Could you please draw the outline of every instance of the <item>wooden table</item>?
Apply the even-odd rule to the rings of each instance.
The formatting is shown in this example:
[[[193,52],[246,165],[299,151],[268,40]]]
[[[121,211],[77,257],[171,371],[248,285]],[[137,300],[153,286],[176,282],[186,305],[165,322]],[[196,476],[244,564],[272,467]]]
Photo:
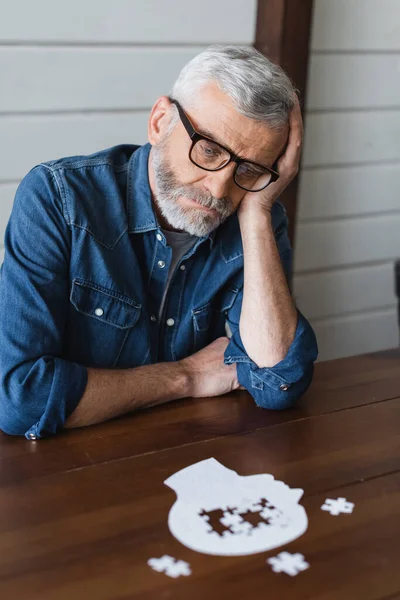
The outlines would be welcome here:
[[[400,598],[400,349],[317,364],[314,382],[297,409],[279,412],[260,410],[245,391],[217,398],[174,402],[98,426],[66,432],[55,438],[33,442],[4,435],[0,437],[1,470],[0,475],[0,592],[2,598],[51,600],[110,599],[279,599],[367,600]],[[293,488],[305,489],[301,502],[310,520],[306,533],[286,546],[267,552],[242,557],[217,557],[196,552],[179,543],[168,530],[167,515],[177,496],[163,481],[181,468],[211,457],[242,475],[270,473]],[[303,554],[311,567],[294,577],[273,572],[265,560],[283,551]],[[192,576],[173,579],[152,570],[146,560],[166,554],[190,563]],[[326,498],[345,497],[355,503],[354,513],[334,516],[319,509]]]

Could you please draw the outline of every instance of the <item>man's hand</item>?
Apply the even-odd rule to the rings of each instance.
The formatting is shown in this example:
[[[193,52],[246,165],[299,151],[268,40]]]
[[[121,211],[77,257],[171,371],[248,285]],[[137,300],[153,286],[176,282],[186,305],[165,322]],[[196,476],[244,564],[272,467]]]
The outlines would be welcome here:
[[[210,397],[222,395],[233,391],[237,389],[245,389],[238,383],[236,364],[224,365],[224,353],[230,339],[226,337],[220,337],[204,348],[179,362],[189,380],[189,396],[197,398],[202,397]]]
[[[297,174],[299,169],[303,132],[303,125],[300,107],[297,96],[295,94],[295,105],[290,115],[289,122],[289,128],[288,143],[285,151],[278,161],[277,169],[279,174],[279,179],[269,185],[265,189],[258,192],[249,192],[244,196],[239,205],[238,212],[239,219],[248,212],[254,210],[261,210],[270,212],[274,202]]]

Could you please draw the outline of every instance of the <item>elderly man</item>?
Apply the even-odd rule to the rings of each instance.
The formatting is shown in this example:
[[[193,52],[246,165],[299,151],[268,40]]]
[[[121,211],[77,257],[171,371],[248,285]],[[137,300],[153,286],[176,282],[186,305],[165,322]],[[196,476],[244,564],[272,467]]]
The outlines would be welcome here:
[[[212,46],[189,62],[180,73],[169,97],[163,96],[153,105],[148,124],[149,143],[143,146],[120,145],[85,156],[61,158],[35,166],[20,183],[7,229],[0,287],[0,427],[9,434],[23,434],[29,439],[38,439],[68,427],[78,427],[101,422],[121,414],[180,398],[217,396],[240,388],[247,389],[261,408],[280,409],[292,406],[310,383],[317,354],[316,338],[308,322],[296,308],[290,293],[291,250],[287,233],[287,215],[277,198],[298,171],[303,124],[293,87],[285,74],[254,49],[246,47]]]

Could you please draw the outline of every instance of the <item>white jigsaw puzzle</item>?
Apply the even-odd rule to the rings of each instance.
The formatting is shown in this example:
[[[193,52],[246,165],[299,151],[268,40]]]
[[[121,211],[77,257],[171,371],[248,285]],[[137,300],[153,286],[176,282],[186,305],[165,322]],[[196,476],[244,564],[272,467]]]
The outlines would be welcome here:
[[[153,558],[148,560],[147,563],[152,569],[160,573],[162,572],[169,577],[176,578],[180,576],[187,576],[191,575],[191,570],[189,564],[181,560],[174,559],[173,557],[166,555],[159,558]]]
[[[238,514],[227,513],[224,517],[220,519],[220,522],[231,530],[232,533],[237,534],[251,534],[252,528],[251,524],[243,520],[243,518]],[[230,533],[229,531],[222,534],[224,535],[229,535]]]
[[[308,569],[310,565],[305,560],[305,556],[299,553],[293,554],[286,552],[282,552],[275,557],[269,558],[266,562],[272,566],[272,570],[277,573],[286,573],[287,575],[294,576],[300,572]]]
[[[267,551],[284,545],[296,539],[306,531],[308,523],[307,515],[304,508],[299,502],[303,494],[303,489],[291,488],[283,482],[275,479],[273,475],[266,473],[243,476],[219,463],[216,459],[210,458],[188,466],[170,476],[164,483],[176,492],[176,500],[170,510],[168,517],[168,525],[171,532],[177,540],[192,550],[208,554],[223,556],[242,556]]]
[[[289,523],[288,518],[279,511],[275,509],[264,509],[260,514],[266,519],[268,519],[270,524],[275,526],[279,526],[283,528],[287,527]]]
[[[321,510],[328,511],[332,515],[338,516],[341,513],[345,513],[349,514],[352,513],[354,507],[354,503],[349,502],[344,498],[340,497],[336,499],[326,498],[325,503],[321,506]]]

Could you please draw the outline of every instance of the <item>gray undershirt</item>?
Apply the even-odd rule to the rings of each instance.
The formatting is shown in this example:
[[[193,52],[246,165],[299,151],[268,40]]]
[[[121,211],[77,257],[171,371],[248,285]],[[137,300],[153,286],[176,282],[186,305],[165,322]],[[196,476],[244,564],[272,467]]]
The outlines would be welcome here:
[[[165,301],[172,277],[176,267],[180,260],[189,250],[195,243],[197,241],[198,237],[185,232],[175,232],[161,229],[167,241],[168,246],[170,246],[172,250],[172,257],[165,288],[158,314],[159,322],[162,320]]]

